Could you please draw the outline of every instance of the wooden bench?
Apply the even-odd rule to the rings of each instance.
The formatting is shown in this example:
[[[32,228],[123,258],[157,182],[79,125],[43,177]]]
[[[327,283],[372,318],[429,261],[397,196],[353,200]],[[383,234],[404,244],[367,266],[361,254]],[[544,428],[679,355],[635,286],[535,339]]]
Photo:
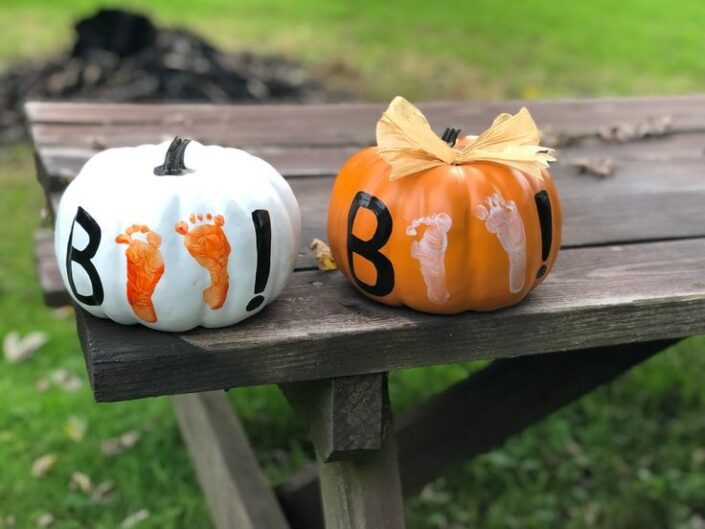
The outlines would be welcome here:
[[[538,124],[565,144],[553,169],[564,204],[564,246],[549,280],[518,306],[493,313],[440,317],[385,307],[360,296],[339,273],[320,272],[307,246],[313,237],[325,238],[326,205],[336,171],[346,158],[362,146],[374,143],[375,124],[385,106],[378,104],[294,106],[133,105],[29,103],[26,109],[36,153],[38,178],[46,193],[49,210],[54,211],[65,187],[92,153],[108,147],[160,142],[178,134],[206,142],[241,147],[267,159],[287,177],[300,203],[303,216],[303,244],[293,277],[280,298],[259,315],[230,328],[170,334],[114,324],[77,310],[77,325],[95,398],[101,402],[172,394],[181,428],[217,528],[403,528],[403,496],[412,495],[451,465],[485,451],[683,337],[705,332],[705,158],[705,97],[686,97],[528,102]],[[221,390],[255,384],[277,384],[309,427],[319,462],[273,490],[267,485],[238,419]],[[474,360],[494,359],[487,367],[392,422],[386,373],[397,369]],[[458,126],[468,133],[485,129],[498,112],[519,110],[521,102],[483,104],[464,102],[420,105],[435,127]],[[69,303],[54,261],[51,231],[37,232],[36,257],[45,301],[52,306]],[[616,121],[637,128],[649,119],[671,119],[671,131],[635,141],[608,141]],[[603,179],[579,173],[572,160],[609,157],[615,162],[614,174]]]

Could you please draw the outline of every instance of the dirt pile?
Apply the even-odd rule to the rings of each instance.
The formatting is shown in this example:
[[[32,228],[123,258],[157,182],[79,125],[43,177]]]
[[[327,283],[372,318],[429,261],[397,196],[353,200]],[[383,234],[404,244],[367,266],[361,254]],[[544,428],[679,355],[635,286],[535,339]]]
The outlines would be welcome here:
[[[115,9],[103,9],[92,16],[75,23],[76,39],[72,49],[42,61],[20,63],[0,76],[0,144],[22,140],[25,135],[21,104],[28,99],[127,102],[150,102],[179,101],[223,103],[232,102],[294,101],[305,102],[338,99],[342,96],[330,93],[300,64],[280,56],[260,56],[249,53],[226,54],[219,51],[195,34],[181,29],[159,28],[146,16]]]

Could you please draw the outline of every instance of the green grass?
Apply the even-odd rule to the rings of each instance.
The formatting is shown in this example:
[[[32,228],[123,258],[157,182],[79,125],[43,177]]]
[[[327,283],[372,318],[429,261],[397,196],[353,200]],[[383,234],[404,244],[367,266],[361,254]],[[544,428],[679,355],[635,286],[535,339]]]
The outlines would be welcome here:
[[[199,2],[154,0],[148,9],[163,23],[188,25],[227,49],[249,48],[299,57],[318,72],[344,72],[335,77],[367,98],[385,99],[399,92],[415,98],[461,97],[484,98],[687,92],[698,90],[705,78],[705,56],[702,41],[705,4],[695,0],[669,4],[650,0],[598,1],[559,4],[534,0],[522,2],[423,3],[409,0],[396,7],[384,2],[242,1],[211,0]],[[146,507],[152,515],[139,528],[209,528],[207,511],[181,441],[168,398],[96,405],[91,398],[72,318],[62,318],[42,305],[32,257],[32,234],[38,223],[42,200],[27,147],[0,151],[0,223],[6,230],[0,241],[0,338],[11,330],[48,332],[51,341],[26,363],[10,366],[0,359],[0,529],[6,516],[15,515],[18,528],[33,527],[39,514],[51,511],[59,528],[115,528],[129,514]],[[453,469],[407,505],[410,529],[478,527],[493,529],[517,528],[698,529],[705,526],[705,401],[703,339],[691,339],[633,370],[629,375],[564,409],[493,452]],[[302,429],[274,387],[231,390],[230,395],[258,449],[258,457],[273,482],[279,481],[312,457]],[[0,64],[53,52],[70,43],[70,19],[90,12],[101,2],[69,0],[47,3],[34,0],[3,0],[0,9]],[[391,376],[392,399],[399,412],[467,375],[475,366],[459,365],[405,371]],[[86,472],[96,484],[113,479],[116,489],[111,502],[101,506],[66,486],[74,471]],[[35,383],[61,367],[81,377],[84,386],[76,392],[35,390]],[[142,438],[132,450],[113,458],[100,454],[101,442],[128,430],[140,430]],[[59,457],[53,470],[43,480],[31,476],[32,461],[49,452]],[[84,440],[73,442],[63,428],[72,416],[87,423]]]
[[[598,0],[556,3],[545,0],[502,2],[487,0],[435,2],[408,0],[403,2],[290,0],[204,0],[153,0],[148,3],[131,0],[120,4],[147,10],[163,23],[187,25],[204,33],[217,44],[234,50],[243,47],[288,54],[301,59],[322,71],[353,72],[339,79],[367,97],[386,99],[401,92],[412,98],[486,98],[688,92],[700,90],[705,79],[705,56],[701,32],[705,19],[705,4],[699,0],[681,0],[676,5],[658,0]],[[86,14],[105,2],[93,0],[3,0],[0,10],[0,61],[41,54],[67,45],[71,38],[70,20]]]

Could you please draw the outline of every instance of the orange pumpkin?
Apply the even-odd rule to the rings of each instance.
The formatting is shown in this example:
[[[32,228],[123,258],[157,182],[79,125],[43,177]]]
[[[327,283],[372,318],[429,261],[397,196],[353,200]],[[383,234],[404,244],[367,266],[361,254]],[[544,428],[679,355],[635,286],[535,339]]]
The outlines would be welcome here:
[[[358,152],[344,164],[335,181],[328,214],[328,237],[332,253],[340,269],[360,291],[371,298],[390,305],[405,305],[424,312],[450,314],[468,310],[487,311],[513,305],[521,300],[544,280],[554,264],[561,243],[561,209],[557,189],[547,170],[542,169],[538,178],[502,163],[481,161],[459,165],[441,164],[402,178],[390,180],[391,165],[383,159],[377,147],[371,147]],[[454,147],[461,149],[475,138],[456,141]]]

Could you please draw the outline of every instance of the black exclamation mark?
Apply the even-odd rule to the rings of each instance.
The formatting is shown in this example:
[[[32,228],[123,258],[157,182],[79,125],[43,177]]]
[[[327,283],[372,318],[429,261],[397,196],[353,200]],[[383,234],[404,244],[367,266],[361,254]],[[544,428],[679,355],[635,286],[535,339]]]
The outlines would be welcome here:
[[[251,311],[259,307],[263,303],[265,298],[260,294],[266,287],[270,271],[271,237],[271,225],[269,213],[265,210],[258,209],[252,212],[252,219],[254,224],[256,236],[257,258],[257,265],[254,292],[256,294],[249,302],[246,308],[247,311]]]
[[[550,199],[547,191],[543,190],[535,195],[535,201],[537,208],[541,233],[542,251],[542,260],[546,261],[549,257],[552,244],[552,211]],[[542,277],[546,273],[547,267],[543,263],[536,275],[537,279]]]

